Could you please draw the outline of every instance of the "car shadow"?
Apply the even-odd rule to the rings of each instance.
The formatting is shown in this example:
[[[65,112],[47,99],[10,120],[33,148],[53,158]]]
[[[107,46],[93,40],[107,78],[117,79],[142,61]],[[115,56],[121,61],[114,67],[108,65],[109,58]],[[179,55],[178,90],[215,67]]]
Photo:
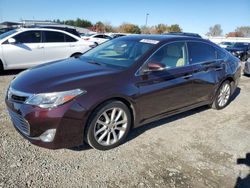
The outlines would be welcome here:
[[[242,178],[239,175],[236,181],[235,188],[249,188],[250,186],[250,172],[246,177]],[[247,153],[245,158],[239,158],[237,159],[237,163],[238,165],[242,164],[247,166],[250,167],[250,153]]]
[[[177,120],[182,119],[186,117],[190,116],[194,114],[199,113],[206,110],[210,109],[210,107],[208,106],[203,106],[184,112],[168,117],[162,119],[151,123],[146,124],[133,130],[132,130],[127,139],[127,141],[131,140],[142,134],[148,130],[152,129],[165,124],[170,123]],[[229,104],[237,98],[237,97],[240,93],[241,90],[238,86],[235,91],[231,97],[230,102]]]
[[[94,148],[91,147],[87,144],[82,144],[84,145],[76,146],[71,148],[67,148],[67,149],[78,152],[83,151],[89,150]]]
[[[5,76],[16,75],[25,70],[23,69],[20,69],[16,70],[5,70],[1,72],[0,71],[0,76]]]
[[[240,94],[241,90],[241,88],[237,87],[235,90],[235,91],[231,97],[230,102],[229,104],[236,99],[239,94]]]

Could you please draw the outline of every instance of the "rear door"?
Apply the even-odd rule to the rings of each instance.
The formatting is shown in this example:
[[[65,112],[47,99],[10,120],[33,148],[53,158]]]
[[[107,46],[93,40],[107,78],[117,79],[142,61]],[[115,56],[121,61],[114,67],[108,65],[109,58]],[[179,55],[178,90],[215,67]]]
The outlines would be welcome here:
[[[4,59],[7,65],[7,68],[16,68],[14,69],[23,68],[27,68],[43,63],[45,59],[44,58],[44,53],[43,44],[41,43],[42,39],[42,36],[41,31],[31,30],[33,31],[25,31],[16,35],[13,37],[16,41],[16,43],[14,44],[9,44],[7,40],[2,44],[2,48]]]
[[[192,85],[192,74],[193,70],[191,66],[190,67],[187,60],[186,43],[184,42],[176,42],[167,44],[158,50],[146,63],[151,62],[155,62],[164,64],[168,68],[162,71],[152,72],[138,76],[138,83],[140,90],[140,104],[141,116],[144,121],[155,117],[170,111],[176,110],[183,107],[188,106],[192,103],[191,97],[192,95],[191,91]]]
[[[218,55],[219,51],[216,50],[216,48],[209,44],[204,42],[194,41],[192,42],[187,42],[188,49],[189,53],[189,61],[192,66],[194,71],[193,76],[192,99],[195,103],[206,102],[211,101],[214,95],[217,85],[223,77],[225,74],[225,64],[223,60],[223,58],[217,58],[219,54]]]
[[[63,32],[51,31],[43,31],[44,41],[44,51],[46,62],[48,62],[60,60],[68,58],[72,55],[73,52],[72,47],[74,47],[72,43],[75,43],[69,40],[67,41],[64,33]]]

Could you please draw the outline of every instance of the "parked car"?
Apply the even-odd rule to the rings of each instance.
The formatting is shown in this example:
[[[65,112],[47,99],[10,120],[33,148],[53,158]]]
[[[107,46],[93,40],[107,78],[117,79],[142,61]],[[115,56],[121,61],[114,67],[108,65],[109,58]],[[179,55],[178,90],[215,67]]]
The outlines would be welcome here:
[[[186,36],[195,37],[202,38],[199,34],[195,33],[181,32],[169,32],[165,33],[162,34],[166,35],[175,35]]]
[[[78,37],[81,37],[79,33],[78,33],[76,29],[67,27],[58,26],[54,25],[55,26],[47,25],[41,25],[38,27],[43,28],[47,28],[61,30],[65,31],[74,35]]]
[[[89,41],[93,42],[97,45],[101,44],[107,41],[112,39],[113,38],[109,36],[104,34],[85,34],[81,36],[81,38],[87,41]]]
[[[243,71],[244,74],[249,76],[250,74],[250,58],[248,58],[248,59],[245,63],[245,65]]]
[[[64,31],[60,30],[40,28],[23,28],[9,31],[0,35],[0,69],[6,70],[11,69],[18,69],[29,68],[41,64],[64,59],[71,57],[77,57],[88,50],[95,45],[93,42],[84,41],[80,38],[74,35]]]
[[[1,28],[0,31],[0,35],[11,30],[16,29],[14,28]]]
[[[250,43],[237,42],[235,43],[231,46],[226,48],[226,50],[230,52],[235,56],[242,60],[242,61],[246,61],[247,60],[249,56],[248,52],[250,49]]]
[[[223,48],[227,48],[233,45],[235,43],[231,42],[223,42],[219,43],[219,46]]]
[[[124,36],[127,36],[129,34],[119,33],[108,33],[106,34],[112,38],[112,39]]]
[[[219,110],[224,108],[229,104],[230,99],[238,84],[241,73],[239,59],[213,43],[209,41],[196,37],[165,35],[138,35],[123,37],[111,40],[83,54],[79,59],[68,59],[63,61],[42,65],[23,72],[16,77],[10,84],[5,100],[10,116],[17,131],[32,143],[47,148],[66,148],[87,143],[94,148],[104,150],[113,148],[124,142],[128,133],[131,129],[156,120],[201,106],[208,105]]]

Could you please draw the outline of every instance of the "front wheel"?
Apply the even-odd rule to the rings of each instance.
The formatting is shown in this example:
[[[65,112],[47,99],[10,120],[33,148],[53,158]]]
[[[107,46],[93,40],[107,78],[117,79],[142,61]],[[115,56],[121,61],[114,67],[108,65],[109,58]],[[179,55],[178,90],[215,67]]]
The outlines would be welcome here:
[[[231,85],[229,81],[224,81],[226,82],[223,82],[217,92],[214,100],[212,106],[212,108],[219,110],[224,108],[228,105],[230,101],[231,91]]]
[[[119,145],[124,142],[127,135],[130,129],[131,125],[131,115],[129,110],[127,106],[123,103],[119,101],[110,101],[105,103],[98,108],[94,111],[89,123],[86,128],[85,135],[86,140],[90,146],[96,149],[102,150],[106,150],[111,149]]]

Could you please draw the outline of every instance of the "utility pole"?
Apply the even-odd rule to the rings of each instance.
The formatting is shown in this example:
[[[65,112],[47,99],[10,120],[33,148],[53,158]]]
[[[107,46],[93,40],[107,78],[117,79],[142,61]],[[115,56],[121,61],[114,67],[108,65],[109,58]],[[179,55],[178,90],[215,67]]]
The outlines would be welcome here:
[[[146,13],[146,22],[145,26],[147,27],[147,25],[149,13]]]

